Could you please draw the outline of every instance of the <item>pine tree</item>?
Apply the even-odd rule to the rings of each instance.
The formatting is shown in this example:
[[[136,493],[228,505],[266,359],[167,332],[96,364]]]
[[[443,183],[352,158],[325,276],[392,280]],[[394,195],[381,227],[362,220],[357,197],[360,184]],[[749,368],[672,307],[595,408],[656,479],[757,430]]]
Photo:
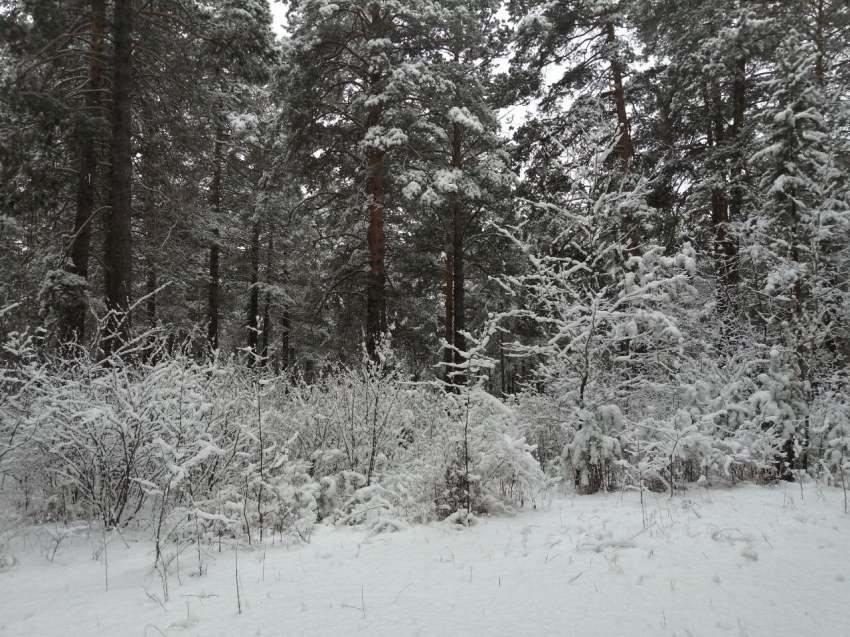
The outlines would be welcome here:
[[[376,355],[376,344],[388,327],[387,292],[387,228],[395,223],[393,215],[402,198],[398,182],[412,141],[408,131],[423,110],[422,95],[451,80],[440,76],[431,63],[438,60],[441,50],[450,50],[452,34],[445,29],[463,9],[461,4],[433,0],[370,2],[360,0],[331,4],[308,0],[293,3],[290,15],[292,34],[288,63],[290,70],[284,90],[289,98],[288,119],[295,134],[291,137],[292,150],[300,156],[303,171],[310,174],[311,191],[331,193],[331,201],[344,201],[344,218],[333,231],[336,236],[363,236],[369,263],[366,275],[366,346],[372,356]],[[360,269],[353,255],[361,246],[345,245],[346,256],[340,278],[352,278]],[[365,212],[365,227],[358,217]]]
[[[475,254],[475,243],[483,238],[483,227],[507,207],[512,179],[494,108],[496,100],[492,66],[505,44],[505,34],[497,18],[498,3],[482,2],[468,9],[463,2],[445,2],[446,7],[457,17],[445,25],[445,56],[436,48],[430,58],[431,73],[444,79],[422,95],[425,116],[410,129],[410,143],[417,151],[402,179],[405,200],[419,204],[430,223],[420,225],[416,232],[426,234],[434,226],[444,240],[443,246],[431,246],[432,251],[445,253],[444,351],[443,358],[446,383],[458,385],[465,384],[465,359],[468,306],[466,288]]]
[[[105,297],[108,316],[105,338],[102,345],[105,356],[112,354],[130,335],[130,309],[132,293],[132,154],[133,50],[133,16],[134,12],[132,0],[116,0],[114,8],[112,38],[113,42],[111,95],[112,107],[111,117],[112,123],[110,150],[109,209],[106,214],[104,256],[105,284]]]
[[[846,143],[832,133],[837,114],[827,100],[816,71],[819,55],[814,43],[804,42],[798,33],[790,31],[777,53],[775,76],[768,82],[773,96],[764,116],[765,135],[761,149],[753,157],[753,162],[764,167],[761,189],[763,199],[762,208],[747,225],[750,248],[770,304],[771,323],[776,326],[771,335],[774,342],[785,347],[789,353],[789,362],[810,403],[813,389],[832,374],[834,356],[824,347],[830,341],[833,322],[845,312],[847,292],[842,271],[850,225],[850,203],[845,175],[836,163],[836,156],[844,154]],[[806,452],[812,440],[807,416],[800,432]]]

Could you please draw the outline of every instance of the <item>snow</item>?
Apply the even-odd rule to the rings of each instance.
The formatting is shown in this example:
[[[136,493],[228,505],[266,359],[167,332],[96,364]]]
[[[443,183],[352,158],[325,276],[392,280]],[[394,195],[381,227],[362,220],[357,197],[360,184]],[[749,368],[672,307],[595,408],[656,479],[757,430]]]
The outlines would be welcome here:
[[[112,536],[106,552],[109,587],[106,591],[101,533],[84,529],[32,528],[12,541],[11,552],[17,562],[0,567],[0,635],[26,636],[163,635],[212,636],[251,635],[369,636],[622,635],[845,637],[850,633],[850,553],[846,549],[850,517],[844,513],[841,489],[784,483],[773,487],[741,486],[725,489],[692,485],[684,496],[645,494],[647,528],[637,492],[557,497],[513,518],[484,518],[471,527],[444,523],[408,528],[392,521],[375,528],[389,532],[370,536],[357,528],[318,527],[309,543],[266,542],[238,548],[203,548],[204,574],[199,577],[196,546],[184,547],[177,572],[169,577],[170,601],[164,601],[161,579],[153,569],[153,545],[142,531]],[[237,612],[235,565],[238,559],[242,613]],[[52,561],[47,558],[57,537],[61,539]]]

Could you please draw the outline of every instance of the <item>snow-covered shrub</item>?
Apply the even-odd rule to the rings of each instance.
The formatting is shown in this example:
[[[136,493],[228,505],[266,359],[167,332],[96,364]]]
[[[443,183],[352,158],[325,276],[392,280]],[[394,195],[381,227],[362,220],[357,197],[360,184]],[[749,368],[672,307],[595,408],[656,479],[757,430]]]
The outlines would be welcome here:
[[[673,307],[695,303],[696,292],[690,282],[695,273],[695,251],[687,243],[674,253],[657,246],[640,247],[612,240],[620,234],[624,216],[637,220],[646,209],[645,197],[650,184],[647,179],[619,177],[603,169],[598,157],[590,157],[587,165],[570,164],[569,170],[576,186],[565,203],[530,204],[530,208],[546,217],[557,232],[556,246],[538,246],[513,229],[502,230],[528,257],[528,273],[504,278],[502,286],[516,301],[516,308],[492,317],[492,324],[500,326],[511,321],[524,321],[537,329],[537,338],[504,345],[515,356],[527,356],[535,361],[533,380],[519,399],[524,420],[556,423],[562,431],[564,465],[579,489],[588,493],[617,484],[623,459],[621,435],[629,429],[626,421],[637,422],[644,417],[642,410],[661,395],[675,414],[675,396],[680,392],[684,340]],[[560,237],[572,238],[561,246]]]
[[[202,547],[290,534],[307,541],[316,523],[359,525],[374,533],[403,528],[407,523],[442,518],[465,506],[467,490],[473,511],[501,512],[532,498],[543,476],[522,437],[513,411],[477,386],[456,396],[434,386],[409,382],[400,363],[389,361],[331,370],[309,382],[295,374],[274,377],[269,370],[248,369],[226,359],[195,359],[180,350],[170,353],[164,337],[153,333],[134,341],[135,353],[102,361],[91,358],[79,347],[73,359],[55,360],[36,349],[30,336],[16,333],[7,340],[0,378],[0,467],[6,498],[21,511],[39,520],[97,519],[107,528],[131,524],[149,530],[155,538],[157,568],[167,576],[168,558],[189,543],[196,545],[200,572],[204,562]],[[469,487],[461,498],[456,488],[459,480]]]
[[[449,386],[443,400],[444,415],[438,422],[439,433],[435,438],[442,443],[441,455],[443,479],[436,499],[438,510],[443,518],[462,511],[465,520],[471,513],[487,513],[510,512],[514,506],[533,499],[538,489],[546,485],[547,481],[538,461],[531,453],[535,448],[525,442],[515,410],[486,391],[481,370],[494,364],[483,354],[494,331],[490,329],[479,339],[468,333],[469,350],[462,352],[465,362],[457,365],[456,369],[463,369],[469,384]]]
[[[842,389],[826,391],[814,408],[815,423],[814,430],[823,436],[823,463],[830,476],[833,483],[846,489],[847,484],[850,480],[850,396],[846,389],[846,378]]]
[[[611,485],[611,473],[617,461],[621,456],[621,448],[619,436],[623,428],[623,418],[619,408],[614,405],[604,405],[592,410],[580,409],[576,415],[576,424],[574,432],[565,446],[563,453],[567,469],[573,473],[575,485],[583,492],[594,493]]]
[[[89,285],[85,278],[62,269],[54,269],[48,271],[38,293],[38,298],[41,316],[49,321],[65,316],[72,312],[84,310],[88,304]]]

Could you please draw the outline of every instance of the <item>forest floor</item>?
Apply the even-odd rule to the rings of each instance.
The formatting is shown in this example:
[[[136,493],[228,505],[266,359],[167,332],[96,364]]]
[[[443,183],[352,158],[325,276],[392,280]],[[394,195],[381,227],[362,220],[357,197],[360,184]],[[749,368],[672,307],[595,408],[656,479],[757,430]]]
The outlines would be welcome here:
[[[513,517],[486,517],[476,527],[462,530],[439,523],[371,537],[358,529],[319,527],[309,543],[259,547],[203,552],[205,573],[198,577],[198,556],[193,546],[180,555],[180,571],[169,576],[169,601],[164,600],[162,581],[153,568],[153,544],[125,533],[109,542],[104,568],[101,536],[82,529],[62,540],[51,562],[48,558],[56,528],[31,529],[10,545],[17,563],[0,571],[0,635],[22,636],[301,636],[534,636],[651,636],[847,637],[850,633],[850,515],[844,514],[841,489],[783,484],[772,487],[690,488],[685,496],[645,495],[645,510],[637,492],[554,497],[551,502]],[[238,561],[242,613],[237,612],[236,567]]]

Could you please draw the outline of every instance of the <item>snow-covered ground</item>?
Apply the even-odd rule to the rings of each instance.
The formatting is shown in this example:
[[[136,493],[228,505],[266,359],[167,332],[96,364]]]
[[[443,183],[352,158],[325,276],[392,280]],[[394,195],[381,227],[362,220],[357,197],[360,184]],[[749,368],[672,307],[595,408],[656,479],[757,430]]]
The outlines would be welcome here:
[[[82,532],[61,542],[52,561],[47,559],[51,536],[46,529],[34,529],[12,541],[16,565],[0,571],[0,634],[19,636],[167,635],[228,636],[278,635],[341,636],[617,636],[621,635],[847,637],[850,633],[850,516],[844,514],[842,491],[809,485],[784,484],[773,487],[744,486],[731,489],[691,488],[686,497],[646,496],[646,531],[638,493],[557,497],[537,511],[527,511],[513,518],[491,518],[468,530],[440,524],[370,537],[356,529],[319,527],[308,544],[269,544],[239,549],[238,560],[242,614],[237,613],[236,551],[212,547],[204,551],[205,574],[197,577],[198,559],[194,546],[181,553],[179,573],[169,576],[170,600],[164,602],[161,578],[152,569],[153,543],[126,535],[113,537],[107,550],[108,592],[99,534]]]

